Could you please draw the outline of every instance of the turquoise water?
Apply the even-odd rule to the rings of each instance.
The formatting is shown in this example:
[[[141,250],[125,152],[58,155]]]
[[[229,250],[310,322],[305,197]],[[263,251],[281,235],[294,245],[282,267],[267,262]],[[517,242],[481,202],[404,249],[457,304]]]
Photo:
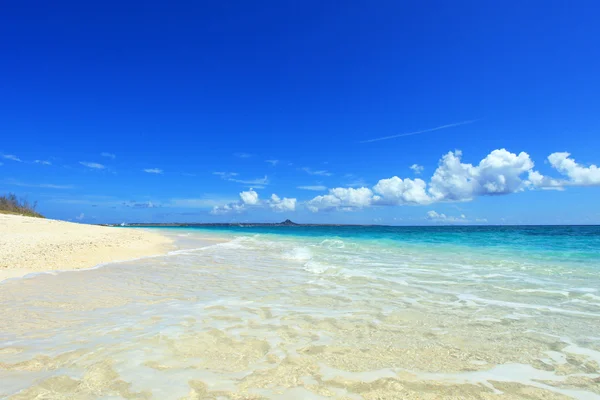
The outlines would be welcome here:
[[[373,242],[383,246],[400,246],[404,245],[429,246],[432,251],[443,248],[448,249],[453,247],[522,257],[527,258],[549,260],[559,263],[575,264],[579,263],[584,267],[600,267],[600,226],[462,226],[406,227],[378,226],[302,226],[280,227],[238,226],[236,227],[199,227],[153,228],[177,232],[200,232],[230,235],[275,235],[289,237],[324,239],[337,238]]]
[[[0,286],[0,397],[19,399],[40,398],[67,399],[375,399],[600,399],[600,227],[300,227],[155,228],[174,239],[180,249],[167,255],[107,265],[96,269],[5,281]]]

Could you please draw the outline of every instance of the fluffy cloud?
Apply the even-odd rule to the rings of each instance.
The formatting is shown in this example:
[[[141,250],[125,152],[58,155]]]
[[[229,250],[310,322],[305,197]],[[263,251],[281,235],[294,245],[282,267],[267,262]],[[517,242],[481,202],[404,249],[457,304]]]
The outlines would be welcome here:
[[[496,149],[489,154],[476,165],[461,162],[462,153],[458,150],[448,153],[442,157],[436,170],[428,183],[421,179],[400,178],[396,176],[381,180],[371,189],[364,187],[355,190],[361,194],[359,202],[352,202],[348,200],[348,196],[357,194],[343,188],[331,189],[328,195],[318,196],[306,203],[307,207],[314,212],[322,210],[342,209],[348,207],[358,208],[373,205],[422,205],[447,201],[468,201],[478,196],[495,195],[503,195],[517,192],[532,186],[532,180],[543,179],[533,171],[534,163],[525,151],[518,154],[512,153],[504,149]]]
[[[504,149],[493,151],[476,165],[461,163],[462,151],[448,152],[440,161],[439,165],[431,179],[429,193],[435,201],[465,201],[472,200],[475,196],[508,194],[523,190],[526,186],[525,181],[520,176],[532,170],[534,164],[527,153],[522,152],[517,155]]]
[[[600,185],[600,169],[595,165],[591,165],[588,167],[584,167],[576,162],[574,159],[570,158],[570,153],[566,152],[556,152],[547,157],[550,165],[564,176],[568,177],[567,185],[588,186]]]
[[[374,196],[372,191],[367,188],[363,187],[361,188],[338,188],[330,189],[329,194],[316,197],[308,202],[307,201],[307,206],[310,211],[315,212],[324,210],[343,209],[347,210],[363,208],[371,205],[373,201],[379,200],[380,196]]]
[[[277,212],[294,211],[296,207],[297,199],[295,198],[286,198],[280,199],[276,194],[272,194],[271,198],[268,203],[270,208],[274,211]]]
[[[281,198],[274,193],[268,201],[261,201],[257,192],[252,189],[246,191],[239,192],[240,201],[234,202],[221,206],[216,206],[212,209],[211,214],[216,215],[221,215],[231,213],[233,212],[238,213],[242,212],[248,209],[248,207],[260,207],[269,206],[274,212],[294,211],[298,200],[294,198]]]
[[[88,162],[80,162],[80,164],[89,168],[96,169],[103,169],[106,167],[103,165],[98,163]]]
[[[422,173],[424,169],[424,167],[420,165],[416,164],[414,164],[410,166],[410,169],[417,175]]]
[[[377,203],[391,205],[416,204],[427,204],[431,202],[431,198],[426,191],[427,184],[422,179],[402,179],[395,176],[391,178],[380,180],[373,188],[375,192],[382,196]]]
[[[253,189],[248,190],[250,191],[244,191],[240,193],[240,197],[243,203],[243,204],[252,205],[257,205],[259,201],[258,195],[257,191],[256,193]]]

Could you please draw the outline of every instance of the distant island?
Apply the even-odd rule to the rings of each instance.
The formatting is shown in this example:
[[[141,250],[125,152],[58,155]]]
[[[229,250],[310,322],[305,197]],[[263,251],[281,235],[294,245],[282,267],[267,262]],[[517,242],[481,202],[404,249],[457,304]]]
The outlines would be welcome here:
[[[134,227],[138,226],[150,227],[154,226],[159,227],[200,226],[215,227],[247,226],[308,226],[303,224],[298,224],[288,219],[285,220],[285,221],[277,223],[133,223],[111,224],[100,224],[106,226],[123,226]]]
[[[302,224],[296,223],[288,219],[284,220],[286,221],[275,223],[254,223],[246,222],[224,223],[179,223],[175,222],[171,223],[132,223],[110,224],[99,224],[105,226],[148,227],[293,227],[328,226],[381,226],[381,225],[335,224]]]

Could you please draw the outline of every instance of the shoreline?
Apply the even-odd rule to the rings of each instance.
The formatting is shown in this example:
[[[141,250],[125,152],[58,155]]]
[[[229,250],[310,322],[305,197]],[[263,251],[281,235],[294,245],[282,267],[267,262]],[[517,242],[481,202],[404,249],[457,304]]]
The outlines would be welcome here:
[[[115,228],[14,215],[0,214],[0,282],[13,278],[21,278],[31,274],[77,270],[85,270],[112,263],[163,255],[178,249],[173,238],[151,230]]]

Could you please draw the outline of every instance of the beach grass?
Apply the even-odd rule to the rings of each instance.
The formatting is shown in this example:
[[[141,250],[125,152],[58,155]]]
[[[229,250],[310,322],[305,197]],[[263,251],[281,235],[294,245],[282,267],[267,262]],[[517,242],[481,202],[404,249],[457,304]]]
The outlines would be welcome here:
[[[20,215],[41,218],[45,217],[36,211],[37,202],[31,203],[25,199],[19,197],[13,193],[8,193],[10,194],[0,196],[0,213],[3,214]]]

